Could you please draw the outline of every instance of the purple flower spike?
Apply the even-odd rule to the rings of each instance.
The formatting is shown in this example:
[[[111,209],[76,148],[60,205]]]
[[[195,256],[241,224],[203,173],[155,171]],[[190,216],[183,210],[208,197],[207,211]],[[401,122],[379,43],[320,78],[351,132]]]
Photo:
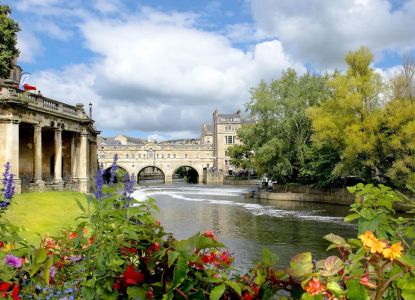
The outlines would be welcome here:
[[[9,255],[6,255],[6,264],[9,266],[16,268],[20,268],[22,265],[22,259],[11,254],[7,254]]]
[[[103,194],[102,190],[103,188],[104,181],[103,180],[103,166],[101,165],[102,166],[98,168],[96,178],[96,185],[95,198],[99,200],[102,200]]]
[[[10,173],[10,164],[8,161],[5,165],[5,170],[3,174],[3,179],[2,184],[3,184],[2,188],[2,192],[3,200],[9,200],[13,198],[15,188],[13,180],[14,174]]]

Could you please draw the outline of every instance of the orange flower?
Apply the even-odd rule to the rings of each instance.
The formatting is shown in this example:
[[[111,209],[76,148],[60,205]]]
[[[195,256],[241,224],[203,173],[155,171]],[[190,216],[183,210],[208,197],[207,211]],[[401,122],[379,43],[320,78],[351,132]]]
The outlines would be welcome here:
[[[377,239],[371,231],[366,231],[363,235],[358,236],[362,240],[364,247],[365,247],[369,249],[371,253],[377,253],[382,254],[386,246],[386,243]]]
[[[313,296],[317,295],[324,292],[326,289],[325,285],[321,283],[319,279],[315,277],[314,277],[310,280],[309,280],[304,288],[305,291],[309,294]]]
[[[384,257],[392,261],[397,258],[401,257],[403,253],[403,247],[401,242],[398,242],[396,243],[385,249],[384,248],[383,255]]]

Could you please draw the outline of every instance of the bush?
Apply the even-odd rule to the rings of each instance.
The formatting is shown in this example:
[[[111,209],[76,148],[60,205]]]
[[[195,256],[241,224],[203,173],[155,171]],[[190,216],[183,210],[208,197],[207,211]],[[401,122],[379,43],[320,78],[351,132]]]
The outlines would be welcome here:
[[[277,298],[314,299],[415,299],[414,271],[415,263],[413,241],[415,235],[413,218],[395,215],[393,204],[406,200],[404,196],[384,186],[358,185],[350,189],[356,196],[356,201],[351,208],[352,214],[346,217],[347,221],[358,220],[359,238],[347,240],[332,234],[323,237],[331,243],[328,249],[337,249],[339,255],[332,255],[321,261],[313,261],[311,253],[300,253],[293,257],[289,269],[276,269],[276,257],[267,250],[263,250],[263,260],[246,274],[240,274],[232,268],[233,258],[211,231],[197,234],[185,240],[178,241],[170,234],[165,232],[153,215],[157,209],[153,200],[139,201],[131,198],[132,178],[125,180],[126,189],[122,196],[116,193],[116,187],[98,185],[97,198],[90,197],[86,208],[79,203],[83,213],[76,228],[63,231],[57,236],[43,238],[39,246],[29,245],[18,236],[18,227],[0,220],[0,298],[23,299],[186,299],[273,299]]]

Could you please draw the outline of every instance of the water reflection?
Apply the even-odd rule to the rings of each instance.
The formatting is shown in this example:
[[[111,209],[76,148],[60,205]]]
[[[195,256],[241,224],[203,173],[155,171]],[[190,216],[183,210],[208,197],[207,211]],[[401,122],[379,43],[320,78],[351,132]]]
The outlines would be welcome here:
[[[236,265],[244,269],[253,265],[253,261],[260,259],[262,248],[266,247],[278,255],[280,267],[286,266],[291,256],[302,251],[311,251],[318,258],[323,254],[329,243],[321,238],[326,234],[333,233],[348,237],[355,234],[355,226],[342,222],[343,218],[348,212],[348,206],[335,205],[323,203],[286,202],[288,201],[275,202],[263,201],[255,199],[245,199],[243,194],[252,189],[231,186],[179,185],[162,185],[158,186],[141,187],[135,194],[135,198],[142,198],[146,196],[154,197],[161,210],[159,218],[166,230],[174,233],[177,238],[184,239],[200,231],[213,230],[218,236],[230,249],[236,258]]]

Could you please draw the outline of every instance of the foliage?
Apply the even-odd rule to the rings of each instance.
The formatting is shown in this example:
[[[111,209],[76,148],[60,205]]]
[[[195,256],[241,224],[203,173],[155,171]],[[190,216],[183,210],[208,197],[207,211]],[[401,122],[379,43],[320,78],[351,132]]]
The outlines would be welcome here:
[[[317,148],[329,147],[338,153],[340,159],[333,170],[333,174],[338,177],[343,176],[354,176],[366,178],[371,178],[376,172],[376,154],[378,143],[376,134],[379,105],[379,96],[382,91],[382,84],[380,76],[370,66],[372,55],[368,48],[362,47],[355,52],[349,52],[346,58],[348,69],[346,74],[336,74],[330,84],[333,90],[333,96],[329,98],[318,106],[311,108],[309,112],[313,128],[313,141]]]
[[[308,157],[311,133],[311,124],[306,112],[307,108],[317,104],[328,96],[327,77],[313,75],[308,73],[298,76],[294,70],[288,70],[282,75],[281,79],[272,81],[269,85],[262,81],[258,87],[251,91],[251,101],[246,105],[253,123],[239,128],[238,137],[242,144],[233,146],[229,151],[232,158],[231,163],[239,167],[248,168],[255,167],[260,175],[266,173],[271,177],[280,181],[299,179]]]
[[[0,294],[2,298],[18,299],[23,298],[98,299],[269,299],[284,295],[297,299],[413,299],[415,292],[413,288],[415,260],[413,242],[415,235],[413,217],[395,217],[394,204],[407,199],[402,195],[384,186],[358,185],[350,189],[356,196],[356,201],[351,208],[352,214],[345,218],[348,222],[358,219],[359,238],[346,240],[331,233],[324,238],[332,243],[327,250],[338,249],[340,256],[332,255],[315,263],[310,252],[295,254],[288,269],[276,269],[277,257],[265,249],[262,261],[246,274],[240,274],[231,268],[233,258],[211,231],[197,234],[185,240],[178,241],[170,234],[166,233],[152,214],[157,208],[152,199],[141,201],[131,198],[134,179],[128,177],[125,181],[125,191],[121,197],[116,192],[118,186],[104,186],[102,199],[90,198],[86,206],[78,202],[79,207],[83,212],[75,228],[62,231],[54,237],[44,237],[39,246],[30,245],[17,234],[20,229],[6,221],[0,220]],[[415,203],[409,203],[410,213],[415,213]]]
[[[13,20],[10,17],[11,10],[9,6],[0,4],[0,78],[8,78],[12,67],[13,59],[19,52],[16,46],[17,42],[17,38],[16,33],[20,30],[18,24]]]

